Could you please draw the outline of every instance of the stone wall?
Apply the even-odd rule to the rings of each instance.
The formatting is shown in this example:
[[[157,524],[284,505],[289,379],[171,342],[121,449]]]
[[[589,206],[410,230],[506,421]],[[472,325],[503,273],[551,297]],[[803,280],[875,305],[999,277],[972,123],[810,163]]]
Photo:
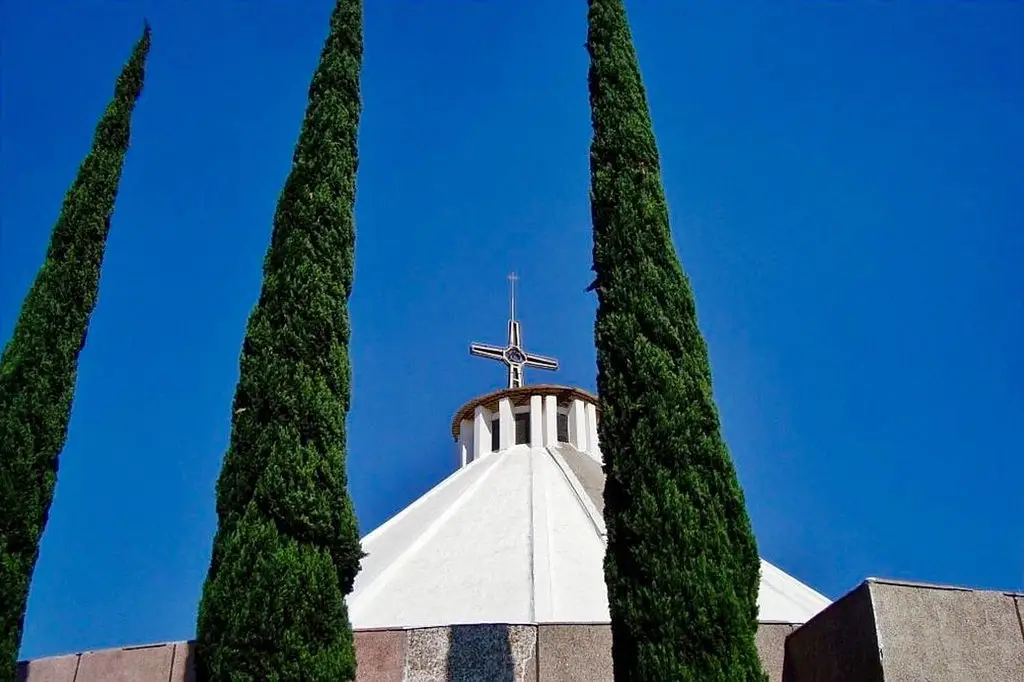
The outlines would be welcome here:
[[[192,646],[189,642],[172,643],[114,649],[37,659],[19,664],[17,682],[157,682],[193,682],[191,658]]]
[[[761,623],[757,635],[758,649],[770,682],[1024,682],[1024,595],[869,580],[801,626],[785,623]],[[510,625],[493,624],[410,629],[356,631],[359,682],[600,682],[611,681],[611,636],[608,624],[576,624]],[[180,642],[37,659],[20,665],[19,682],[192,682],[192,644]]]
[[[471,625],[403,630],[356,631],[358,682],[602,682],[611,680],[611,636],[608,624]],[[191,661],[192,645],[186,641],[152,646],[109,650],[39,659],[21,664],[18,682],[193,682]],[[780,682],[784,641],[792,626],[788,624],[762,624],[758,634],[758,644],[772,682]]]
[[[789,635],[785,644],[785,682],[1024,682],[1024,595],[894,581],[868,580]]]

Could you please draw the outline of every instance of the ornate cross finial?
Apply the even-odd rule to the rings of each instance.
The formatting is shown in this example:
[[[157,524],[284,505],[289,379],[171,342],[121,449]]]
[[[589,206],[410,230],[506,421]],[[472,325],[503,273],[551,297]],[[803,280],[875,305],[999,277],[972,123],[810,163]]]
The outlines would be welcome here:
[[[530,367],[552,371],[558,370],[558,360],[525,352],[522,348],[520,325],[516,318],[515,303],[515,284],[518,278],[513,272],[507,277],[510,283],[510,318],[508,324],[508,341],[506,347],[499,347],[486,344],[473,343],[469,346],[471,355],[499,361],[506,365],[508,372],[508,388],[520,388],[524,382],[524,367]]]

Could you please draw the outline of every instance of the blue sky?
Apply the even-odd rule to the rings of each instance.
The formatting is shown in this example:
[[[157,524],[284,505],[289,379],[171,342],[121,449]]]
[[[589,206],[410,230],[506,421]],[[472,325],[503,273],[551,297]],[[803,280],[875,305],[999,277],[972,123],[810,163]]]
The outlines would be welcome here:
[[[1024,330],[1024,127],[1024,5],[1014,3],[633,2],[628,5],[653,113],[677,247],[694,286],[714,369],[715,391],[764,557],[825,593],[837,597],[869,575],[1012,589],[1024,588],[1021,431]],[[331,0],[222,2],[5,0],[0,11],[3,66],[0,342],[8,340],[22,299],[42,261],[50,230],[145,15],[153,24],[153,44],[103,268],[101,291],[81,364],[70,434],[29,603],[23,657],[190,637],[215,525],[214,486],[229,434],[230,410],[245,322],[258,294],[274,206],[286,175],[332,4]],[[594,388],[590,279],[589,146],[584,1],[367,2],[353,347],[354,393],[349,450],[351,488],[364,533],[451,473],[454,454],[448,420],[463,402],[504,382],[501,367],[467,356],[468,342],[503,340],[507,271],[518,271],[527,349],[560,358],[559,382]]]

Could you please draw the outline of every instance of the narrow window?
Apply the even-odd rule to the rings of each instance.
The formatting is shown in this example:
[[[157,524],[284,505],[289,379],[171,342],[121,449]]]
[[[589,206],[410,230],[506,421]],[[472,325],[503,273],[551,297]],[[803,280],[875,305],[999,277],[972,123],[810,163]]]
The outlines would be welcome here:
[[[557,438],[558,442],[567,443],[569,442],[568,427],[568,414],[559,413],[557,416]]]
[[[499,450],[500,444],[500,418],[494,418],[491,423],[491,450],[495,452]]]
[[[527,412],[523,413],[519,413],[514,416],[515,422],[515,444],[529,444],[530,440],[530,414]]]

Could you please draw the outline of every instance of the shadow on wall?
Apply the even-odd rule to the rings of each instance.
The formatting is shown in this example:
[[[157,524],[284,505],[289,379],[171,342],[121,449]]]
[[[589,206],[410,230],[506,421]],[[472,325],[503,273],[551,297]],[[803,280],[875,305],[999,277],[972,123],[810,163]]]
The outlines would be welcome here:
[[[447,682],[516,682],[516,667],[510,643],[510,626],[503,624],[491,625],[457,625],[450,628],[447,662]]]
[[[188,645],[186,652],[185,666],[184,667],[185,671],[184,682],[196,682],[196,677],[195,642],[191,641]],[[175,682],[172,676],[170,682]]]

